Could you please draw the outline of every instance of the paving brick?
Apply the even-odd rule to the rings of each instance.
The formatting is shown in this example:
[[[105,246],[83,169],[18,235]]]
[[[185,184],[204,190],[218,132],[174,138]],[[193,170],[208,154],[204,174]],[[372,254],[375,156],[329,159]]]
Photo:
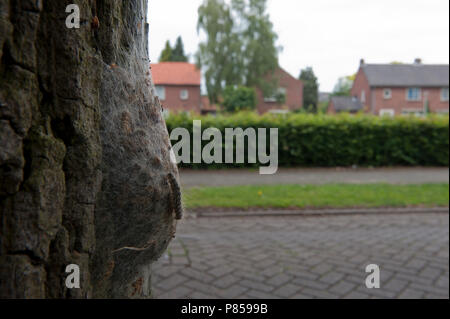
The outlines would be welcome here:
[[[348,294],[344,296],[344,299],[354,299],[352,300],[359,299],[369,299],[370,297],[369,295],[358,291],[353,291]]]
[[[160,295],[155,295],[156,299],[189,299],[191,295],[193,292],[192,290],[185,287],[178,287],[180,288],[170,290]]]
[[[312,272],[319,275],[323,275],[330,272],[333,268],[331,265],[324,263],[322,263],[312,268],[311,271]]]
[[[297,286],[292,284],[286,284],[279,288],[274,291],[273,290],[273,295],[279,296],[285,298],[289,298],[296,294],[300,289],[301,288]]]
[[[294,283],[302,287],[306,287],[314,289],[322,290],[326,290],[329,286],[329,285],[316,281],[303,278],[297,278],[293,280]]]
[[[323,276],[319,279],[320,281],[330,285],[333,285],[340,281],[344,276],[343,274],[335,272],[331,272]]]
[[[400,299],[421,299],[424,297],[424,293],[421,291],[413,289],[409,289],[409,288],[405,290],[397,297]]]
[[[232,275],[227,275],[223,277],[221,277],[213,282],[212,284],[219,288],[223,288],[221,289],[227,288],[239,281],[241,279]]]
[[[156,285],[161,288],[164,289],[169,290],[174,288],[178,286],[182,283],[188,280],[188,278],[179,274],[175,274],[170,277],[167,278],[162,281],[158,282]]]
[[[230,287],[225,289],[222,289],[218,291],[218,295],[222,298],[227,299],[232,299],[237,298],[243,294],[249,289],[239,285],[234,285]]]
[[[267,293],[256,290],[249,290],[249,291],[245,293],[251,298],[260,299],[277,299],[281,298],[277,296],[273,296],[275,295],[271,293]]]
[[[267,281],[268,284],[272,286],[279,287],[290,281],[292,278],[292,277],[285,274],[278,274]]]
[[[204,283],[208,283],[214,280],[214,277],[204,272],[194,269],[190,267],[185,267],[187,268],[182,268],[180,271],[181,274],[186,276],[190,278]]]
[[[437,268],[430,267],[426,267],[421,271],[419,275],[422,277],[427,277],[432,279],[436,279],[437,278],[442,274],[442,270]]]
[[[408,282],[403,280],[393,279],[390,280],[390,281],[385,284],[383,284],[382,289],[386,289],[394,292],[399,293],[405,289],[408,284]]]
[[[223,276],[232,272],[233,272],[234,269],[230,267],[224,266],[218,266],[220,267],[215,267],[208,271],[208,273],[216,277],[218,277]]]
[[[448,298],[449,272],[448,214],[424,214],[337,216],[328,216],[317,218],[298,217],[212,218],[186,219],[179,226],[177,240],[170,245],[171,257],[163,258],[152,266],[153,272],[152,282],[154,297],[171,298],[346,298],[352,299],[385,298]],[[365,286],[365,265],[376,262],[381,267],[381,289],[368,290]]]
[[[337,299],[338,295],[330,293],[326,291],[316,290],[308,288],[303,290],[302,289],[302,293],[313,296],[314,298],[325,299]]]
[[[355,289],[356,285],[354,284],[342,281],[329,289],[329,292],[334,293],[341,296],[346,294]]]
[[[244,280],[240,282],[240,285],[257,290],[264,292],[269,292],[274,290],[274,287],[268,285],[264,282],[257,282],[248,280]]]

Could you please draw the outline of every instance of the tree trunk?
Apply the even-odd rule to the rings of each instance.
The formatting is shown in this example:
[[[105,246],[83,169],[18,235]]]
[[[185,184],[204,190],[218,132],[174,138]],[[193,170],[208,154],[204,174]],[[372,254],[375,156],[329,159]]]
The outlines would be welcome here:
[[[148,26],[146,22],[147,0],[0,0],[0,298],[150,298],[150,266],[164,251],[174,235],[180,194],[176,180],[177,168],[170,160],[170,143],[158,99],[154,96],[148,58]],[[73,3],[80,7],[81,20],[80,29],[66,27],[66,6]],[[71,264],[79,265],[81,274],[80,289],[68,289],[66,267]]]

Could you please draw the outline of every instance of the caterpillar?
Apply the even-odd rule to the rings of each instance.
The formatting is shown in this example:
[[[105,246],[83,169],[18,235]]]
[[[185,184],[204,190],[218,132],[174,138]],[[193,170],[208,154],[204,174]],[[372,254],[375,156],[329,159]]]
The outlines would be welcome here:
[[[140,252],[148,250],[150,247],[156,244],[156,241],[154,240],[150,240],[145,246],[140,248],[136,247],[125,247],[112,251],[113,254],[124,250],[127,250]]]
[[[169,173],[167,177],[171,192],[170,193],[172,207],[175,213],[175,218],[180,221],[183,217],[183,209],[181,193],[181,189],[179,184],[177,180],[173,174]]]

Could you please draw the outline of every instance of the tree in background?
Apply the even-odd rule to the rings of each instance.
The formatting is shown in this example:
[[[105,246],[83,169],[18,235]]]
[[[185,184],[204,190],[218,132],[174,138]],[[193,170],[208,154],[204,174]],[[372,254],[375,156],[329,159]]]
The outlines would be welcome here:
[[[223,106],[225,111],[230,113],[245,110],[254,110],[256,106],[257,101],[256,100],[256,93],[254,88],[250,88],[241,86],[235,87],[237,86],[229,86],[224,89],[223,95]]]
[[[299,79],[303,81],[304,86],[304,90],[303,94],[304,98],[304,109],[312,113],[317,113],[318,109],[318,87],[319,89],[317,78],[314,73],[312,67],[308,67],[302,70]]]
[[[339,78],[337,83],[334,88],[333,93],[334,96],[350,96],[351,94],[351,90],[355,79],[355,75],[351,75],[353,76],[347,76]]]
[[[181,62],[186,62],[188,61],[188,57],[185,55],[184,46],[181,36],[179,36],[176,41],[175,47],[173,48],[172,53],[172,60],[170,61]]]
[[[241,33],[240,37],[243,49],[242,62],[244,72],[242,75],[242,80],[245,86],[250,87],[258,87],[262,89],[265,95],[273,94],[277,88],[277,80],[266,77],[269,73],[275,71],[278,66],[278,52],[281,48],[277,48],[275,43],[278,37],[274,30],[269,14],[266,13],[267,7],[267,0],[232,0],[232,9],[237,16],[240,23],[238,27],[238,32]]]
[[[198,31],[205,32],[207,40],[200,45],[197,55],[197,63],[204,71],[209,98],[215,104],[227,86],[261,87],[265,95],[270,95],[276,87],[275,81],[267,78],[267,75],[278,67],[278,49],[275,44],[277,37],[269,16],[266,12],[267,0],[233,0],[229,3],[222,0],[205,0],[199,8]]]
[[[224,87],[228,85],[234,85],[239,84],[239,71],[240,67],[235,65],[241,55],[241,46],[236,33],[232,32],[234,28],[234,23],[229,6],[222,0],[205,0],[198,10],[199,17],[197,27],[197,31],[203,30],[206,33],[207,41],[200,43],[196,57],[198,66],[203,68],[208,95],[211,103],[217,103]]]
[[[165,47],[160,56],[159,61],[160,62],[166,62],[171,61],[172,55],[172,49],[169,41],[167,39]]]
[[[181,36],[179,36],[176,41],[175,47],[173,49],[171,46],[170,41],[166,41],[166,44],[164,50],[163,50],[159,59],[159,62],[188,62],[188,58],[185,54],[184,49],[184,45]]]

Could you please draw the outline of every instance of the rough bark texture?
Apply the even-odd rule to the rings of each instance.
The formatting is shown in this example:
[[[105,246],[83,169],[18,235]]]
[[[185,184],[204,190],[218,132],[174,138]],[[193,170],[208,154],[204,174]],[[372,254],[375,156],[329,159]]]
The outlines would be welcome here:
[[[176,230],[173,198],[180,196],[172,191],[170,173],[177,177],[177,168],[170,162],[168,133],[161,115],[159,102],[153,95],[147,48],[146,0],[0,0],[0,258],[0,298],[144,298],[150,296],[150,264],[162,254]],[[81,289],[66,289],[65,266],[76,263],[81,268]],[[81,29],[66,29],[66,6],[72,3],[78,4],[81,10]],[[91,22],[97,15],[101,26],[93,29]]]

